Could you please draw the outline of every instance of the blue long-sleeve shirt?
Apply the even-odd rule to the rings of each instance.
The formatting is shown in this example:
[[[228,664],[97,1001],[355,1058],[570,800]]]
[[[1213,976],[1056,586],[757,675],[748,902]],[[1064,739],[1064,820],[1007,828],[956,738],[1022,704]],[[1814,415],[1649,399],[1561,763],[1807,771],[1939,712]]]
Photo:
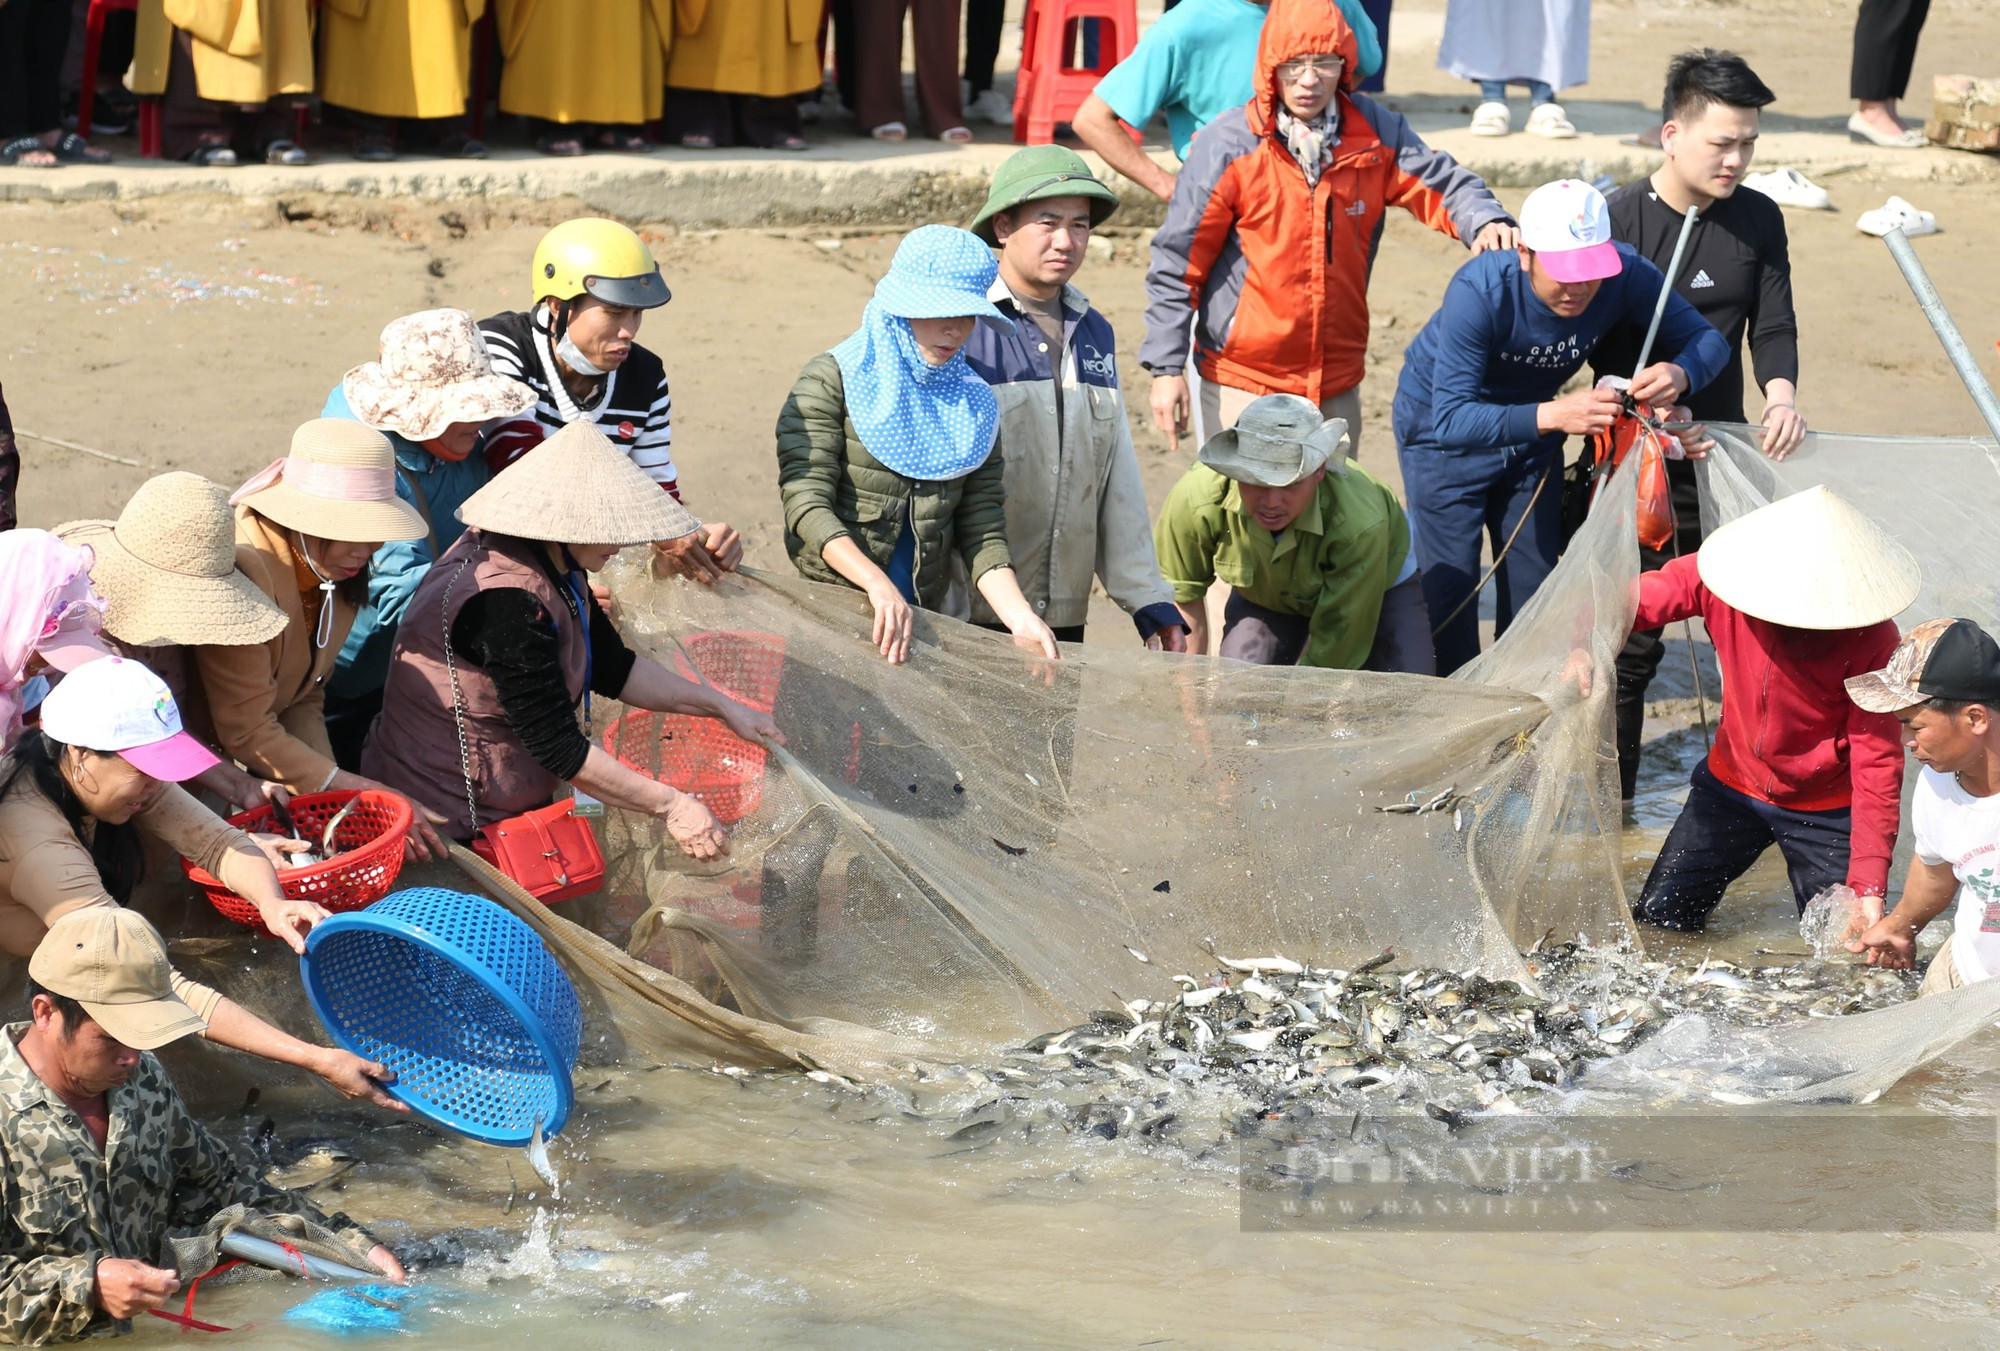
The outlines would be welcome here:
[[[382,688],[386,682],[395,633],[410,600],[434,559],[433,544],[439,553],[450,548],[464,530],[456,515],[462,503],[489,480],[485,460],[477,447],[464,461],[450,462],[433,455],[421,445],[392,431],[384,431],[397,459],[396,495],[427,516],[432,536],[386,543],[371,558],[368,596],[339,655],[327,687],[331,696],[356,699]],[[333,387],[320,416],[356,420],[340,385]],[[412,485],[422,492],[420,503]]]
[[[1584,365],[1604,335],[1622,322],[1647,327],[1664,281],[1661,271],[1623,242],[1614,244],[1624,264],[1619,275],[1605,280],[1583,315],[1561,318],[1536,296],[1514,250],[1486,252],[1466,261],[1449,284],[1442,305],[1407,349],[1392,408],[1399,447],[1474,450],[1540,445],[1559,449],[1564,434],[1537,431],[1537,406],[1555,397],[1565,382]],[[1650,361],[1673,361],[1688,373],[1691,391],[1705,387],[1729,362],[1729,348],[1722,336],[1682,296],[1672,294]]]

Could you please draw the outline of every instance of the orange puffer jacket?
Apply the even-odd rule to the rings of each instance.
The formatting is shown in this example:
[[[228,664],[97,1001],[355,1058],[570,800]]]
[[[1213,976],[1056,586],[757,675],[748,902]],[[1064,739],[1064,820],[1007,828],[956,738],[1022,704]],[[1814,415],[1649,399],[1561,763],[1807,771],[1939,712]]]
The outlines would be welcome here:
[[[1152,248],[1142,365],[1158,374],[1178,373],[1187,362],[1190,323],[1201,378],[1261,394],[1286,391],[1319,402],[1357,386],[1363,377],[1369,327],[1366,290],[1387,207],[1400,206],[1437,231],[1468,241],[1488,222],[1510,218],[1479,178],[1418,138],[1402,116],[1350,91],[1357,75],[1355,36],[1331,0],[1274,0],[1262,31],[1252,99],[1209,124],[1197,135]],[[1337,52],[1346,60],[1335,158],[1312,187],[1278,131],[1276,66],[1296,57]]]

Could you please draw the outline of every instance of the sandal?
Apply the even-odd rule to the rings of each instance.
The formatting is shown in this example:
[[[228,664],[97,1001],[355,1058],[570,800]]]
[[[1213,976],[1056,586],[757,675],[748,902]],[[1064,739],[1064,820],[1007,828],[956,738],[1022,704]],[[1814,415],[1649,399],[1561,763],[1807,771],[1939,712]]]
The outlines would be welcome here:
[[[714,136],[703,133],[692,133],[683,135],[679,139],[679,144],[684,148],[695,150],[712,150],[717,148],[717,142]]]
[[[810,143],[800,135],[785,135],[780,138],[769,148],[791,152],[802,152],[810,149]]]
[[[0,146],[0,165],[35,168],[58,168],[62,162],[53,151],[44,145],[38,135],[24,135]]]
[[[113,158],[110,152],[90,145],[84,137],[73,131],[64,133],[53,148],[53,153],[58,161],[64,164],[86,164],[101,165],[111,163]]]
[[[205,142],[198,145],[184,156],[185,162],[201,167],[237,167],[239,160],[235,152],[228,144],[220,142]]]
[[[651,151],[652,147],[649,141],[640,133],[606,129],[599,133],[595,139],[595,145],[600,149],[617,153],[645,154]]]
[[[363,138],[355,144],[352,151],[353,157],[358,161],[376,163],[394,161],[397,156],[396,148],[390,141],[377,137]]]
[[[1505,101],[1494,100],[1480,103],[1475,109],[1469,127],[1470,134],[1485,137],[1500,137],[1511,133],[1511,112]]]
[[[1578,135],[1577,129],[1567,117],[1564,109],[1558,104],[1551,102],[1536,106],[1530,113],[1525,129],[1528,133],[1547,139],[1572,139]]]
[[[938,139],[943,142],[954,144],[970,144],[974,139],[974,135],[968,127],[962,125],[948,128],[938,134]]]
[[[281,138],[268,143],[264,150],[264,160],[266,164],[298,167],[309,163],[307,152],[293,141]]]
[[[1940,229],[1935,214],[1916,207],[1901,197],[1891,195],[1884,206],[1864,211],[1857,222],[1857,227],[1864,233],[1877,237],[1885,237],[1894,229],[1900,229],[1906,237],[1916,237],[1938,233]]]
[[[1908,149],[1919,148],[1929,145],[1928,139],[1922,130],[1907,128],[1898,136],[1880,131],[1858,111],[1850,115],[1846,125],[1851,141],[1887,148]]]
[[[536,149],[544,155],[554,157],[575,157],[584,155],[586,151],[581,139],[576,136],[568,134],[552,134],[539,137],[535,143]]]
[[[907,139],[908,130],[905,124],[899,121],[893,121],[873,128],[869,134],[874,139],[885,142],[902,142]]]

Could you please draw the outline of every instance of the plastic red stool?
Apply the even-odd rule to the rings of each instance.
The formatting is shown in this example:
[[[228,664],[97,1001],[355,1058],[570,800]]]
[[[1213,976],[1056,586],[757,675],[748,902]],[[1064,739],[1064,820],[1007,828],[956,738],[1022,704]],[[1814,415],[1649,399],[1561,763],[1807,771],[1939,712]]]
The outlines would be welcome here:
[[[1023,54],[1016,85],[1013,139],[1022,144],[1051,144],[1056,124],[1069,121],[1105,73],[1132,53],[1137,39],[1136,0],[1028,0],[1024,20]],[[1068,56],[1079,48],[1079,20],[1098,20],[1097,65],[1090,67],[1071,66]]]
[[[80,83],[77,130],[86,140],[91,135],[99,58],[103,29],[108,13],[115,10],[137,11],[140,0],[91,0],[87,13],[83,57],[83,78]],[[160,153],[160,114],[157,100],[142,98],[140,108],[140,146],[142,155],[157,157]]]

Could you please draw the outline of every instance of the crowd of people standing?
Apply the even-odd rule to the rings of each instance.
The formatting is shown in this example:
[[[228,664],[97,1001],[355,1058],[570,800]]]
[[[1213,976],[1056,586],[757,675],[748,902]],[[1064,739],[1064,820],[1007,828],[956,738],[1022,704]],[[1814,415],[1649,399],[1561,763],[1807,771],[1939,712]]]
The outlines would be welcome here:
[[[1673,456],[1705,454],[1704,419],[1745,422],[1744,346],[1763,394],[1761,450],[1782,459],[1805,437],[1785,230],[1775,205],[1738,190],[1770,92],[1738,56],[1703,49],[1670,62],[1663,101],[1665,163],[1611,197],[1574,179],[1543,185],[1516,212],[1359,89],[1366,61],[1355,23],[1334,0],[1274,0],[1261,20],[1242,99],[1196,124],[1152,249],[1143,344],[1152,422],[1173,443],[1198,424],[1196,454],[1156,515],[1146,510],[1111,325],[1073,283],[1118,195],[1069,149],[1030,147],[1003,164],[972,221],[912,230],[848,335],[808,362],[773,415],[785,548],[803,578],[864,593],[868,641],[889,664],[911,660],[920,610],[1004,631],[1034,662],[1062,661],[1100,584],[1150,650],[1273,664],[1448,675],[1480,652],[1476,599],[1490,577],[1502,633],[1555,565],[1565,439],[1642,417],[1670,429]],[[30,959],[30,1017],[0,1038],[0,1144],[10,1219],[0,1250],[0,1310],[15,1341],[108,1331],[177,1290],[175,1273],[149,1264],[165,1224],[159,1178],[307,1217],[395,1277],[401,1268],[364,1230],[240,1175],[144,1052],[190,1033],[316,1073],[341,1093],[391,1107],[384,1066],[297,1040],[172,969],[158,935],[128,908],[154,845],[214,872],[294,949],[327,913],[284,894],[277,873],[301,842],[245,835],[218,812],[330,790],[406,797],[419,858],[570,793],[652,817],[690,857],[726,853],[729,832],[698,798],[622,764],[596,737],[591,698],[715,720],[746,741],[784,742],[774,718],[654,663],[624,641],[595,575],[626,546],[699,584],[737,568],[743,544],[675,467],[666,359],[637,339],[672,292],[644,239],[615,221],[560,224],[536,248],[521,309],[484,318],[445,308],[394,318],[275,461],[231,492],[189,472],[155,477],[114,518],[0,532],[0,948]],[[1927,989],[1984,979],[2000,956],[1989,855],[2000,843],[2000,646],[1966,620],[1896,630],[1919,585],[1916,561],[1854,506],[1824,491],[1788,497],[1701,540],[1691,512],[1673,547],[1643,560],[1634,645],[1618,666],[1621,710],[1642,702],[1661,625],[1701,615],[1728,677],[1720,728],[1633,916],[1663,928],[1700,929],[1733,880],[1773,844],[1785,855],[1799,905],[1843,887],[1855,899],[1853,950],[1890,967],[1910,964],[1916,931],[1957,900],[1958,933]],[[1392,416],[1402,495],[1355,464],[1371,269],[1387,206],[1401,207],[1470,252],[1403,358]],[[1885,907],[1903,781],[1899,733],[1926,767],[1917,798],[1917,861],[1901,905]],[[109,1218],[47,1212],[69,1168]],[[175,1135],[145,1161],[105,1145],[161,1120]],[[536,8],[501,5],[503,20],[532,35]],[[1171,79],[1156,106],[1197,106]]]

